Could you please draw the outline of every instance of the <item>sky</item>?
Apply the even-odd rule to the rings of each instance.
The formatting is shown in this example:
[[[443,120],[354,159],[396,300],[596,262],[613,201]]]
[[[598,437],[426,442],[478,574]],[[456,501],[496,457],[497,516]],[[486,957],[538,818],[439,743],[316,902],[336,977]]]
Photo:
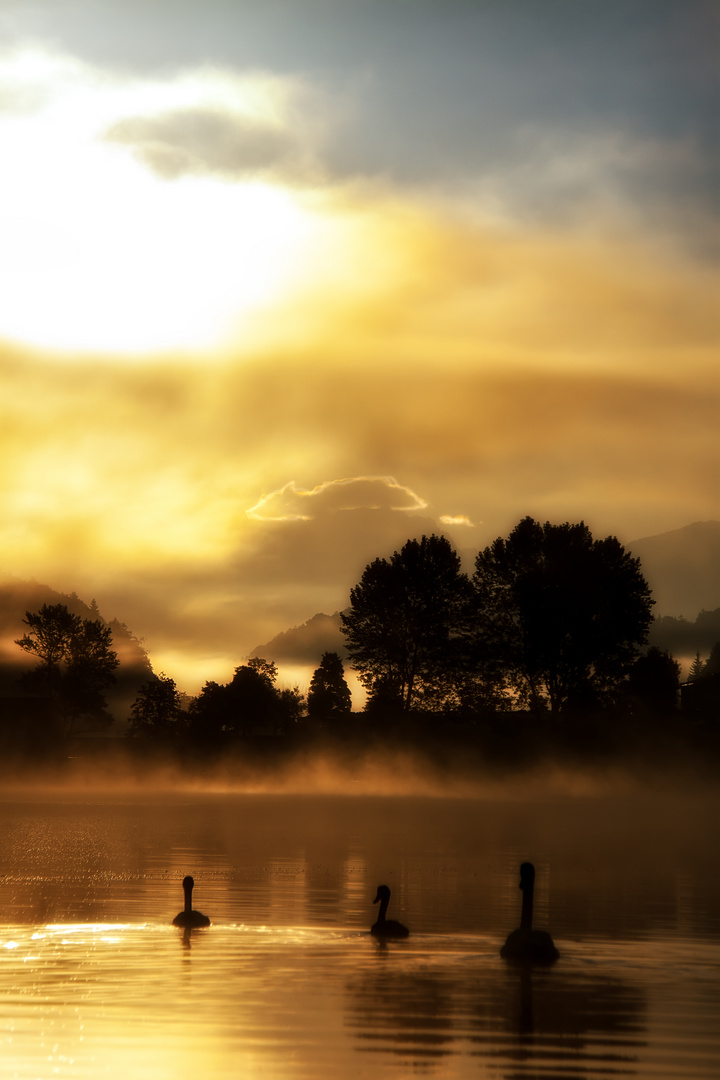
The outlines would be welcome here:
[[[225,682],[257,645],[321,612],[342,609],[367,563],[418,534],[443,531],[469,558],[528,514],[544,521],[586,521],[594,533],[629,541],[718,517],[720,380],[720,6],[713,0],[147,0],[3,0],[0,11],[0,536],[5,578],[35,579],[97,603],[143,638],[154,666],[192,694],[209,678]]]

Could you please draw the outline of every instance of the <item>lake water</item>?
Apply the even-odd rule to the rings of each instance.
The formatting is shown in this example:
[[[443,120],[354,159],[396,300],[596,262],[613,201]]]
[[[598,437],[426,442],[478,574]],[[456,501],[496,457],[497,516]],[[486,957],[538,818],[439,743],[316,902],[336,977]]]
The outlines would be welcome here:
[[[77,1078],[304,1080],[424,1077],[446,1080],[489,1078],[714,1078],[720,1077],[720,890],[718,797],[647,790],[619,795],[453,798],[174,793],[80,794],[6,790],[0,798],[3,826],[0,842],[0,1077],[30,1080]],[[550,928],[562,957],[550,968],[517,969],[498,956],[504,937],[520,920],[519,866],[527,858],[536,863],[535,926]],[[375,889],[382,882],[393,890],[389,914],[410,925],[409,939],[381,944],[369,935]],[[194,906],[211,915],[211,929],[185,933],[170,924],[182,905],[181,878],[191,872],[196,880]]]

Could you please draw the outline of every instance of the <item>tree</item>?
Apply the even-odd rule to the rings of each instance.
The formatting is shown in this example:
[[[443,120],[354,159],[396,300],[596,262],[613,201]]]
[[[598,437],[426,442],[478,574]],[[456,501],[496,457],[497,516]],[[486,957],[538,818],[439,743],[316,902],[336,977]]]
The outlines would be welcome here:
[[[703,668],[703,676],[710,676],[720,674],[720,642],[715,642],[711,649],[707,660]]]
[[[248,735],[256,728],[264,729],[275,728],[277,724],[279,709],[278,693],[274,684],[277,673],[277,665],[260,658],[252,658],[244,665],[238,666],[235,670],[233,678],[227,688],[232,718],[231,729],[234,734]]]
[[[232,680],[226,686],[208,681],[189,709],[191,736],[198,742],[221,744],[230,742],[240,736],[247,736],[258,730],[276,734],[285,730],[299,718],[304,701],[303,696],[297,688],[278,690],[274,684],[277,674],[277,666],[272,662],[259,658],[251,658],[247,663],[236,668]]]
[[[259,657],[253,657],[248,660],[244,666],[256,673],[257,675],[265,680],[268,686],[273,687],[276,681],[278,674],[278,669],[275,663]],[[241,670],[239,667],[235,673]]]
[[[344,668],[340,656],[335,652],[323,652],[319,666],[314,672],[310,683],[307,702],[308,714],[311,718],[324,719],[335,719],[349,715],[352,709],[352,695],[344,676]]]
[[[301,721],[305,707],[305,696],[300,690],[298,686],[283,688],[277,691],[276,731],[286,733]]]
[[[233,713],[227,692],[227,687],[214,681],[206,681],[199,694],[191,703],[188,710],[189,721],[188,728],[191,739],[198,744],[218,746],[226,739],[228,732],[232,730]]]
[[[458,687],[465,670],[464,638],[471,592],[469,581],[461,571],[459,558],[445,537],[433,535],[409,541],[388,560],[378,558],[366,567],[359,584],[351,591],[350,608],[340,616],[352,665],[369,694],[368,705],[371,709],[376,698],[404,712],[420,709],[437,710],[457,705]]]
[[[152,677],[140,689],[131,710],[129,732],[133,736],[145,736],[153,738],[164,738],[177,736],[183,728],[186,717],[181,707],[181,697],[173,679],[162,673]]]
[[[653,646],[633,663],[628,672],[628,690],[632,701],[648,714],[656,716],[672,714],[677,708],[680,682],[680,665],[668,652]]]
[[[72,613],[63,604],[45,605],[37,613],[26,612],[25,623],[30,631],[15,642],[24,651],[37,657],[39,664],[21,677],[22,686],[32,694],[47,697],[54,703],[64,737],[76,734],[80,727],[110,723],[112,719],[106,711],[104,691],[115,682],[114,671],[118,665],[117,655],[111,648],[113,631],[100,619],[84,619]]]
[[[698,650],[689,669],[688,678],[688,682],[694,682],[704,674],[705,663],[702,659],[700,652]]]
[[[493,653],[506,672],[510,688],[518,705],[540,710],[549,707],[553,713],[572,706],[608,703],[647,640],[653,602],[638,559],[632,557],[613,536],[595,541],[585,524],[541,525],[528,516],[517,525],[507,540],[500,538],[478,554],[473,579],[477,603],[475,618],[478,649]]]

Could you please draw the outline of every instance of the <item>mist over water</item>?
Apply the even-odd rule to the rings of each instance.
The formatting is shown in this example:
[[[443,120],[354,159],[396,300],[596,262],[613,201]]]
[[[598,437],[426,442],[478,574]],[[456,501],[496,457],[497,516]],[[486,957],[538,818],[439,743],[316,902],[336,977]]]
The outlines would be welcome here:
[[[204,775],[106,756],[92,771],[84,759],[2,787],[0,850],[0,1060],[8,1077],[222,1077],[403,1077],[418,1073],[444,1080],[484,1077],[563,1076],[715,1077],[720,1066],[716,1005],[720,984],[720,797],[712,786],[629,772],[534,768],[511,776],[468,769],[459,776],[412,753],[371,752],[351,763],[331,754],[303,755],[274,769],[213,768]],[[517,969],[499,957],[500,945],[520,920],[519,864],[528,859],[536,864],[535,926],[551,930],[561,957],[551,968]],[[377,913],[371,901],[380,882],[391,888],[389,915],[411,927],[409,939],[382,944],[367,932]],[[190,872],[195,878],[193,905],[213,920],[209,930],[186,933],[169,925],[183,903],[181,881]]]
[[[129,740],[78,740],[71,752],[37,760],[7,757],[0,767],[3,791],[33,792],[40,798],[67,791],[107,794],[194,792],[205,793],[423,796],[436,798],[525,799],[567,795],[611,797],[630,793],[697,794],[716,787],[715,753],[708,756],[682,745],[663,747],[661,729],[654,744],[593,762],[586,753],[576,756],[534,752],[523,758],[522,749],[501,760],[470,744],[438,741],[428,746],[391,738],[384,742],[370,733],[363,744],[330,740],[268,752],[241,748],[218,755],[176,754],[172,748]]]

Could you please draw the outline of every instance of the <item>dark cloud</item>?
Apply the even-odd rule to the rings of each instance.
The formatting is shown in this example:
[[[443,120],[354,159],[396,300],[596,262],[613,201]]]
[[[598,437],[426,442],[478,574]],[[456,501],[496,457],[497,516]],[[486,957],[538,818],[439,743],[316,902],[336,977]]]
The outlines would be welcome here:
[[[476,185],[475,191],[500,200],[504,210],[537,219],[585,209],[612,194],[632,204],[634,212],[673,217],[675,226],[699,236],[698,209],[717,221],[717,185],[720,174],[720,121],[718,117],[720,14],[716,0],[593,0],[543,0],[542,5],[519,0],[258,0],[147,0],[125,3],[55,0],[51,3],[10,4],[6,39],[43,38],[95,64],[144,73],[214,64],[238,71],[262,70],[311,81],[343,121],[323,148],[323,170],[334,177],[377,177],[403,187]],[[206,127],[218,132],[218,151],[206,145],[205,134],[188,131],[188,119],[170,121],[174,131],[146,133],[135,147],[153,167],[167,176],[209,167],[230,176],[297,163],[297,149],[267,130],[233,134],[228,145],[225,121],[215,118]],[[610,142],[626,148],[652,144],[663,152],[624,162],[591,151]],[[587,147],[596,169],[562,170],[568,156],[584,156]],[[679,146],[691,152],[684,163],[674,164]]]
[[[343,606],[350,587],[356,583],[366,563],[376,557],[389,555],[410,537],[440,531],[436,520],[427,516],[410,515],[388,509],[357,509],[341,511],[309,521],[293,521],[258,524],[254,533],[254,542],[258,545],[247,569],[267,586],[286,589],[295,585],[304,591],[319,590],[325,594],[323,608],[328,608],[327,593],[336,597],[336,605]]]

